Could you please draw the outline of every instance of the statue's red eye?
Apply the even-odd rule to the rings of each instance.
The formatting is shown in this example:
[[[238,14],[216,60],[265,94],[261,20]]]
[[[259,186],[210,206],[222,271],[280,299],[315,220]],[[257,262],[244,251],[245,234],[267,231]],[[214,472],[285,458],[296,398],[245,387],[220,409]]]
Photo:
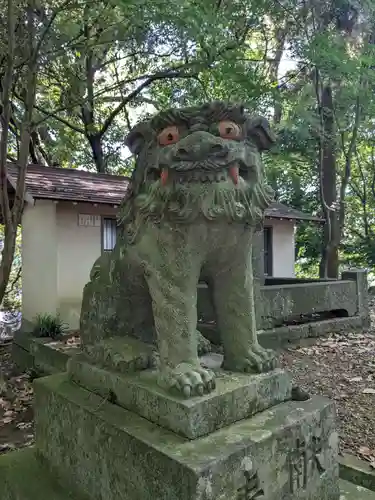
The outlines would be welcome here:
[[[220,135],[222,138],[231,139],[238,139],[241,135],[241,130],[240,126],[233,122],[228,120],[224,120],[220,122],[219,122],[218,126]]]
[[[179,139],[180,134],[178,128],[175,126],[169,126],[164,129],[160,132],[158,136],[158,140],[159,144],[163,146],[176,143]]]

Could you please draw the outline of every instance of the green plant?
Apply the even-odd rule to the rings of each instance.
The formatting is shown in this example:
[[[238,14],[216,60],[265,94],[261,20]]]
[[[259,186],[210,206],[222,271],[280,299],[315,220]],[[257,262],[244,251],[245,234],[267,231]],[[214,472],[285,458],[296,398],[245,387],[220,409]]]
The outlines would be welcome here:
[[[69,327],[60,319],[59,315],[54,316],[50,314],[38,314],[34,320],[35,324],[33,331],[33,334],[37,337],[50,337],[54,339],[62,335]]]

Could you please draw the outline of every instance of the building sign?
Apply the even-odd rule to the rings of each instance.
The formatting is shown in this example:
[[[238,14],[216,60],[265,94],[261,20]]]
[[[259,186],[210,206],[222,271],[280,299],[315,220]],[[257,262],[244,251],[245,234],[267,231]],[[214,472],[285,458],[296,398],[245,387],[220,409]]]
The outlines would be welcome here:
[[[80,226],[93,227],[100,227],[101,223],[101,217],[100,215],[82,214],[78,214],[78,225]]]

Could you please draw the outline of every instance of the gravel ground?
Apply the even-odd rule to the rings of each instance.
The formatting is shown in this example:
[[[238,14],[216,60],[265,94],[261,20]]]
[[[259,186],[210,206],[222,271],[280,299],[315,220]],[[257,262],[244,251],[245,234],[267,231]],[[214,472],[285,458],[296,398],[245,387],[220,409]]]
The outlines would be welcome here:
[[[315,345],[292,348],[282,352],[282,364],[293,373],[293,380],[310,394],[323,395],[335,401],[337,409],[339,429],[341,444],[341,452],[348,452],[367,459],[375,464],[375,336],[367,333],[334,336],[320,341]]]
[[[372,304],[373,327],[367,331],[337,335],[289,348],[280,353],[282,364],[291,371],[295,382],[311,394],[324,395],[335,401],[337,406],[339,431],[341,440],[341,452],[348,452],[368,461],[375,467],[375,299]],[[31,445],[33,440],[32,384],[27,374],[19,373],[12,362],[10,354],[10,344],[0,346],[0,454],[18,448]]]
[[[284,350],[281,355],[281,362],[293,375],[294,382],[310,394],[323,395],[335,401],[338,415],[338,424],[340,436],[340,449],[342,453],[350,453],[368,461],[375,469],[375,300],[371,299],[371,305],[372,326],[369,330],[360,332],[334,335],[314,342],[309,339],[298,346]]]
[[[33,426],[33,413],[32,406],[33,394],[31,382],[29,376],[18,371],[12,362],[11,355],[11,344],[0,345],[0,454],[15,449],[31,445],[34,439]]]

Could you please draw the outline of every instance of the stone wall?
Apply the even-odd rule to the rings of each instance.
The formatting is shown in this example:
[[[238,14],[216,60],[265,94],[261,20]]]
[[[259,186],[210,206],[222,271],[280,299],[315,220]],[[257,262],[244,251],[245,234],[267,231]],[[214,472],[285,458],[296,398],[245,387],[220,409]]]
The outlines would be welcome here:
[[[370,323],[368,306],[367,275],[365,270],[353,269],[342,274],[342,280],[305,280],[301,281],[296,279],[288,280],[280,280],[279,284],[266,285],[260,286],[261,281],[255,271],[255,294],[257,298],[256,308],[258,309],[257,320],[258,330],[267,330],[292,324],[299,321],[302,328],[306,322],[313,323],[319,320],[321,316],[329,319],[329,315],[324,316],[324,313],[332,313],[332,317],[338,316],[341,320],[337,323],[342,331],[345,326],[345,317],[351,325],[355,324],[359,327],[367,327]],[[211,299],[207,285],[200,283],[198,293],[198,317],[202,323],[211,324],[215,323],[215,317]],[[275,283],[275,280],[269,280],[268,283]],[[348,320],[355,317],[355,322]]]

